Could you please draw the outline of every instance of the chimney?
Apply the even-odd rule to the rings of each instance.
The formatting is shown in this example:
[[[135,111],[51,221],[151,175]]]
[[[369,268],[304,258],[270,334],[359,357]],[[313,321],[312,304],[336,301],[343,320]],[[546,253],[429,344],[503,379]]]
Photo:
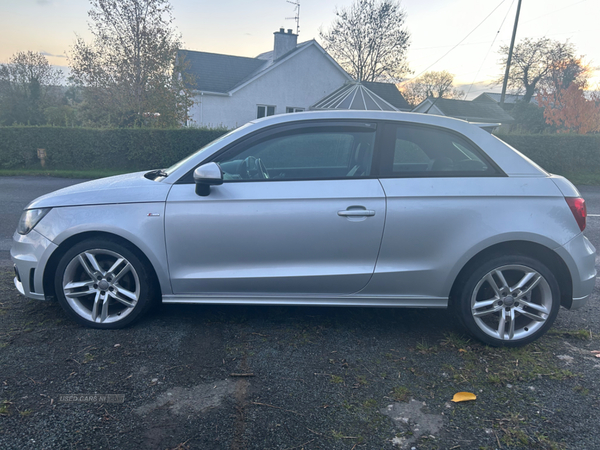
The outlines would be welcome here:
[[[291,29],[287,29],[287,34],[284,28],[280,28],[279,31],[274,33],[274,46],[273,59],[275,60],[279,58],[295,48],[297,45],[297,35],[293,33]]]

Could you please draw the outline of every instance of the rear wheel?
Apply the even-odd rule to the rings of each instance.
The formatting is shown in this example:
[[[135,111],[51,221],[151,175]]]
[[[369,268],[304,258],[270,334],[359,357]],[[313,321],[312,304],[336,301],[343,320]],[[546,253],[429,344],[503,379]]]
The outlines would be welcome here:
[[[147,268],[130,249],[114,241],[93,239],[78,243],[66,252],[58,263],[55,275],[55,285],[58,301],[69,316],[81,324],[95,328],[120,328],[132,323],[150,308],[157,293]]]
[[[460,319],[471,334],[478,339],[492,346],[518,347],[534,341],[542,335],[552,326],[560,307],[560,291],[554,275],[544,264],[532,258],[518,255],[497,257],[481,265],[468,276],[456,303],[456,309]]]

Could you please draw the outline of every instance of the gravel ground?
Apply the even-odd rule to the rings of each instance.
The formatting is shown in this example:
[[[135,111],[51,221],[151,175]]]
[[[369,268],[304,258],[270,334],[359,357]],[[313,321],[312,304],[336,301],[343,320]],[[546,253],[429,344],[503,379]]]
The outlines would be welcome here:
[[[582,311],[561,311],[552,332],[535,343],[517,350],[493,349],[469,340],[446,311],[345,308],[270,307],[163,305],[135,325],[124,330],[102,331],[82,328],[67,319],[57,304],[23,299],[13,287],[11,267],[0,265],[0,449],[349,449],[600,449],[596,434],[600,409],[600,361],[590,351],[600,349],[599,291]],[[454,394],[461,391],[476,393],[477,400],[460,403],[450,402]],[[591,218],[588,233],[596,245],[600,219]],[[99,397],[108,394],[122,395],[121,399]]]
[[[441,449],[554,448],[599,449],[596,433],[600,403],[600,361],[589,352],[600,348],[598,323],[580,329],[564,323],[564,317],[574,313],[583,317],[597,314],[596,304],[576,313],[563,312],[551,334],[534,344],[519,350],[492,349],[466,339],[444,311],[409,310],[210,306],[164,306],[127,330],[103,331],[84,329],[67,320],[57,304],[23,300],[11,287],[11,274],[5,270],[0,277],[0,363],[1,367],[0,448],[17,449],[139,449],[268,449],[301,448],[310,449],[395,448]],[[124,403],[78,403],[61,401],[61,395],[124,394]],[[459,391],[474,392],[478,400],[456,404],[449,401]]]

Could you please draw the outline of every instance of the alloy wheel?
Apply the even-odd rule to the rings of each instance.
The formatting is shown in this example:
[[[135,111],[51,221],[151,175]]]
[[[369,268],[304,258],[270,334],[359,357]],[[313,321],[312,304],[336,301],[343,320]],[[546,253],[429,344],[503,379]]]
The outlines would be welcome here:
[[[522,265],[504,265],[490,271],[482,277],[473,290],[471,298],[471,314],[477,326],[490,337],[501,340],[519,340],[524,339],[536,333],[545,324],[551,313],[553,305],[552,291],[548,282],[540,273],[529,267]]]
[[[124,319],[133,311],[140,298],[140,284],[139,277],[133,265],[124,257],[118,253],[107,249],[90,249],[80,253],[71,260],[66,267],[63,275],[62,288],[66,301],[73,311],[85,320],[97,323],[113,323]]]

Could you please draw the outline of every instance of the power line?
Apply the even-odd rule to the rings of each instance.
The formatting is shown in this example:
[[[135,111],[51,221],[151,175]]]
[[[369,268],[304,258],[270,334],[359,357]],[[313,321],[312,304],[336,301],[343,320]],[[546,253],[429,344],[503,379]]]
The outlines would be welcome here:
[[[464,97],[465,101],[474,84],[490,52],[493,47],[496,40],[498,36],[513,5],[515,0],[512,0],[511,4],[508,9],[500,25],[488,50],[485,55],[483,60],[469,88]]]
[[[506,1],[507,0],[503,0],[474,28],[460,41],[433,63],[426,68],[413,78],[416,78],[426,72],[430,68],[436,64],[456,48],[463,42],[478,28]],[[400,83],[401,84],[409,80],[406,80]]]
[[[587,0],[581,0],[572,4],[544,14],[528,20],[529,21],[527,21],[523,23],[528,23],[555,13],[572,7],[584,2],[589,1]]]

